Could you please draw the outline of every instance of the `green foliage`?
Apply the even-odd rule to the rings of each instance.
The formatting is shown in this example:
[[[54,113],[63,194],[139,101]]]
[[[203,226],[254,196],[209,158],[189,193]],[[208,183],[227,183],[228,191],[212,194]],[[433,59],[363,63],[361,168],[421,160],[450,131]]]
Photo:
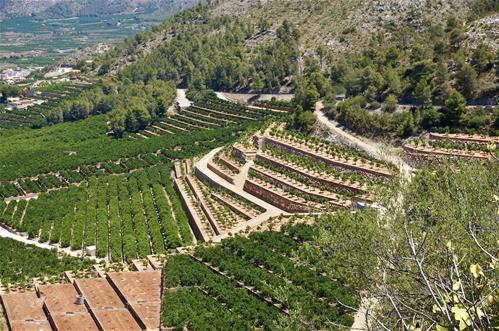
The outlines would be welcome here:
[[[135,132],[145,128],[153,121],[164,115],[167,109],[172,102],[175,96],[175,84],[157,80],[152,80],[145,84],[141,82],[135,84],[131,83],[122,83],[112,80],[103,80],[99,85],[90,90],[82,92],[76,98],[63,102],[51,110],[47,116],[47,121],[51,124],[81,120],[87,118],[91,115],[96,115],[109,113],[109,126],[112,131],[117,137],[121,137],[125,131],[131,132]]]
[[[302,109],[309,110],[314,110],[316,102],[319,101],[320,94],[315,86],[310,84],[298,84],[295,93],[295,101]]]
[[[198,89],[209,88],[217,90],[226,90],[250,87],[255,90],[278,90],[284,79],[296,72],[296,61],[299,54],[297,45],[299,34],[295,26],[285,21],[277,30],[277,38],[274,43],[261,46],[251,53],[244,47],[245,40],[251,36],[253,32],[249,27],[237,21],[231,21],[224,17],[210,18],[202,10],[198,13],[202,15],[207,24],[193,25],[168,42],[155,49],[151,53],[124,69],[120,73],[120,79],[129,79],[134,82],[141,81],[145,83],[152,79],[170,80],[187,87],[193,86]],[[247,78],[252,77],[254,82]]]
[[[445,109],[438,116],[434,111],[428,112],[434,104],[444,106],[449,98],[456,99],[455,89],[468,99],[479,98],[493,98],[497,85],[491,78],[496,66],[496,57],[486,45],[479,45],[474,51],[464,47],[463,23],[454,17],[450,17],[445,26],[439,24],[430,25],[420,32],[407,29],[391,31],[392,37],[388,40],[381,36],[374,37],[369,47],[361,53],[347,54],[332,66],[330,77],[334,85],[344,87],[348,97],[355,100],[335,110],[328,106],[329,113],[342,124],[363,134],[368,132],[366,123],[373,123],[375,135],[388,135],[417,132],[423,129],[441,130],[462,131],[471,129],[476,130],[478,122],[462,122],[457,119],[448,118]],[[361,108],[377,109],[379,103],[389,97],[392,105],[394,96],[402,103],[408,103],[420,107],[421,121],[414,110],[409,114],[403,115],[395,114],[391,117],[386,114],[376,115],[370,114]],[[481,117],[481,122],[486,124],[479,127],[480,132],[494,132],[491,124],[491,113],[487,119]],[[489,9],[494,7],[487,0],[478,5]],[[391,125],[400,120],[405,129],[398,125]],[[414,123],[410,125],[412,115]],[[472,127],[468,127],[468,123],[472,123]],[[454,100],[449,101],[455,104]]]
[[[398,105],[398,101],[395,95],[393,94],[389,94],[391,95],[388,95],[383,105],[383,110],[389,113],[392,113],[397,109]]]
[[[494,54],[487,45],[481,44],[473,51],[472,56],[471,63],[477,72],[480,73],[488,71],[493,66],[494,60]]]
[[[464,97],[457,91],[453,91],[445,103],[444,121],[450,125],[457,125],[462,121],[462,117],[466,110],[466,101]]]
[[[491,13],[497,13],[499,10],[499,4],[494,0],[478,0],[473,3],[472,10],[473,15],[475,15],[479,17],[483,17]]]
[[[1,94],[0,98],[0,102],[4,102],[10,97],[16,97],[20,96],[22,91],[20,87],[16,85],[1,83],[0,86],[0,94]]]
[[[418,105],[429,106],[432,104],[431,95],[431,89],[426,80],[425,79],[421,79],[417,84],[413,92],[412,96],[414,100]]]
[[[226,328],[235,322],[231,314],[241,317],[247,324],[239,326],[242,330],[257,328],[268,330],[275,329],[283,316],[282,311],[266,303],[264,299],[280,305],[291,314],[302,314],[299,325],[323,329],[335,329],[337,324],[349,327],[353,321],[351,309],[343,307],[339,302],[356,308],[359,304],[359,298],[355,291],[344,285],[343,281],[324,276],[320,270],[314,269],[305,260],[297,261],[292,258],[299,247],[308,244],[300,240],[307,238],[311,227],[302,225],[286,225],[286,234],[271,231],[250,234],[249,238],[237,237],[224,240],[221,245],[206,247],[199,246],[194,253],[194,257],[179,255],[170,257],[165,265],[165,287],[170,288],[177,288],[165,297],[162,319],[165,324],[179,329],[185,326],[194,329],[205,329],[207,325],[216,325],[227,322]],[[192,294],[194,288],[205,295]],[[195,315],[191,307],[197,307]],[[216,320],[208,321],[209,315]],[[215,267],[218,272],[207,266]],[[202,321],[209,324],[200,325]],[[225,317],[221,321],[217,317]]]
[[[127,175],[91,177],[75,186],[42,194],[26,206],[17,205],[18,212],[12,216],[10,212],[6,212],[0,219],[16,230],[27,232],[31,237],[39,237],[44,241],[79,250],[85,246],[96,245],[98,257],[106,257],[111,251],[111,259],[116,262],[129,261],[138,257],[144,258],[150,254],[163,254],[168,249],[192,243],[191,233],[185,230],[189,225],[183,210],[179,206],[178,198],[174,192],[169,176],[172,168],[168,165],[160,165],[152,168],[144,164],[145,170],[141,169]],[[26,208],[22,224],[17,216],[22,214]],[[109,172],[113,167],[105,167]]]
[[[467,97],[471,97],[476,88],[477,81],[477,77],[478,77],[476,72],[472,66],[464,62],[456,73],[456,80],[458,85],[458,89],[463,95]]]
[[[290,126],[293,128],[308,134],[314,130],[317,119],[315,114],[310,111],[304,111],[299,105],[294,111],[291,119]]]
[[[22,286],[27,286],[33,277],[52,276],[61,276],[65,271],[72,270],[77,271],[91,267],[93,261],[65,256],[59,256],[57,252],[44,249],[29,245],[27,246],[22,243],[6,238],[0,238],[0,245],[2,248],[2,254],[0,254],[0,277],[3,285],[12,284],[18,284]]]
[[[441,121],[442,114],[439,112],[433,107],[426,107],[422,109],[422,120],[421,125],[423,129],[429,130],[437,128],[440,125]]]
[[[392,134],[403,137],[414,133],[416,129],[416,125],[412,111],[406,112],[398,112],[391,115],[385,112],[379,115],[370,113],[366,108],[366,101],[364,97],[359,96],[348,99],[337,105],[337,107],[329,111],[328,115],[347,127],[361,134],[369,136]]]
[[[360,290],[365,291],[366,298],[377,298],[376,311],[367,319],[372,326],[376,325],[373,315],[386,327],[390,329],[401,323],[410,328],[415,318],[421,328],[436,323],[444,329],[471,329],[472,322],[480,330],[491,329],[497,316],[497,296],[491,289],[497,286],[497,235],[498,230],[497,213],[499,204],[497,196],[499,170],[496,165],[482,166],[478,164],[471,165],[443,166],[435,171],[425,170],[416,173],[411,182],[380,188],[377,194],[384,209],[379,211],[369,209],[352,214],[341,213],[319,219],[314,239],[309,245],[302,246],[299,256],[312,265],[332,276],[339,274]]]
[[[34,131],[21,130],[8,132],[1,135],[0,144],[0,157],[3,167],[0,168],[0,179],[9,180],[53,171],[73,169],[86,164],[93,164],[104,161],[136,156],[140,154],[156,152],[161,149],[169,156],[178,158],[205,152],[216,146],[222,145],[236,139],[232,134],[256,124],[255,122],[248,121],[242,124],[237,124],[212,130],[202,130],[174,135],[165,135],[148,139],[133,140],[127,139],[115,139],[105,134],[108,130],[105,115],[97,115],[82,121],[61,124]]]

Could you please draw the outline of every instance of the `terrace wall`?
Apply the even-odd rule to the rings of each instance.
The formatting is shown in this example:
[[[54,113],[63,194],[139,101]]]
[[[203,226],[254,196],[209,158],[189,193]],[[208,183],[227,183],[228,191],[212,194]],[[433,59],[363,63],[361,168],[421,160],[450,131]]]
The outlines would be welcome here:
[[[325,163],[326,164],[341,171],[347,170],[356,172],[364,176],[369,177],[379,177],[390,178],[394,176],[390,174],[390,175],[373,170],[368,169],[361,166],[356,166],[338,161],[333,160],[302,149],[296,148],[287,144],[268,137],[264,137],[264,143],[273,146],[282,150],[286,152],[303,156],[307,157],[316,161],[317,162]]]
[[[244,190],[260,199],[265,201],[287,212],[292,213],[303,213],[310,212],[310,207],[306,204],[291,200],[282,196],[277,193],[263,187],[255,183],[250,180],[246,180],[244,186]]]
[[[216,181],[211,178],[207,175],[201,171],[196,167],[195,166],[194,172],[195,176],[199,179],[215,189],[219,190],[220,189],[225,189],[225,187]]]
[[[221,228],[218,223],[215,217],[211,212],[210,209],[205,201],[204,197],[202,192],[196,188],[196,184],[190,176],[186,176],[186,180],[192,191],[197,198],[205,215],[207,218],[212,228],[216,235],[220,235],[221,231]]]
[[[306,172],[295,167],[289,166],[283,163],[274,160],[262,154],[258,154],[256,159],[262,160],[287,171],[294,172],[309,179],[327,187],[332,188],[339,188],[343,190],[348,191],[355,194],[363,193],[366,191],[361,188],[350,186],[339,181],[334,181],[318,176],[314,176]]]
[[[214,164],[210,162],[207,165],[208,169],[209,169],[219,176],[228,182],[232,184],[234,184],[234,179],[220,169]]]
[[[253,106],[263,108],[280,111],[284,112],[288,112],[291,111],[291,108],[287,107],[280,106],[274,105],[270,105],[262,103],[254,103]]]
[[[234,144],[232,148],[232,155],[237,158],[245,162],[247,162],[254,159],[255,158],[257,153],[256,149],[248,149],[238,144]]]
[[[263,167],[253,166],[249,169],[256,172],[261,176],[266,177],[270,182],[274,181],[276,186],[283,188],[289,188],[311,197],[327,200],[329,201],[329,203],[335,207],[344,207],[338,200],[338,196],[333,193],[325,193],[317,189],[312,189],[305,185],[298,185],[289,181],[288,179],[279,176],[279,174],[273,172]]]
[[[404,153],[402,157],[410,166],[415,168],[432,167],[436,167],[445,163],[449,161],[454,162],[461,161],[470,162],[479,160],[483,163],[489,159],[480,159],[454,155],[446,154],[440,154],[422,153],[410,148],[404,147]]]
[[[212,198],[225,205],[233,211],[248,220],[256,216],[257,215],[254,215],[249,211],[235,203],[226,198],[225,197],[215,193],[212,193],[211,196]]]
[[[209,239],[209,237],[200,226],[201,221],[196,214],[192,212],[189,202],[180,188],[178,183],[175,178],[173,181],[173,186],[178,195],[183,208],[187,213],[189,224],[194,234],[197,239],[205,241]]]
[[[499,138],[495,137],[489,137],[474,135],[447,134],[431,133],[430,132],[429,137],[431,140],[442,141],[447,141],[455,143],[461,143],[466,145],[468,144],[472,145],[475,144],[486,145],[492,143],[492,142],[499,143]]]

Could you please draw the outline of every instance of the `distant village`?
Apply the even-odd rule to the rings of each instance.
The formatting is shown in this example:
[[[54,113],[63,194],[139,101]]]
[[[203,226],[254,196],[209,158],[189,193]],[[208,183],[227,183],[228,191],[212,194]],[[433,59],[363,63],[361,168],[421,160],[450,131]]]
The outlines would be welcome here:
[[[4,70],[0,74],[0,81],[7,82],[5,83],[13,84],[25,81],[33,72],[37,71],[41,71],[45,69],[42,65],[41,67],[27,68],[22,68],[18,67],[14,69],[12,68]],[[60,66],[55,69],[45,73],[44,78],[53,78],[62,76],[71,73],[76,73],[80,70],[76,70],[69,66]]]
[[[71,67],[62,65],[43,74],[43,80],[37,80],[24,86],[24,91],[22,95],[12,96],[7,97],[1,107],[6,110],[25,110],[33,106],[45,103],[47,100],[41,99],[41,93],[36,91],[35,89],[39,84],[47,81],[56,82],[62,82],[71,80],[66,76],[69,74],[79,72]],[[35,72],[40,72],[47,68],[43,67],[36,67],[24,68],[18,67],[16,68],[10,68],[0,72],[0,83],[3,83],[22,86],[32,75]]]
[[[35,99],[31,98],[9,97],[7,100],[5,109],[10,110],[25,110],[32,106],[42,104],[46,102],[46,100]]]
[[[20,67],[13,69],[7,69],[0,73],[0,80],[10,84],[21,82],[25,80],[30,76],[34,69],[30,68],[18,68]],[[44,68],[42,67],[35,68],[39,70],[40,70]]]

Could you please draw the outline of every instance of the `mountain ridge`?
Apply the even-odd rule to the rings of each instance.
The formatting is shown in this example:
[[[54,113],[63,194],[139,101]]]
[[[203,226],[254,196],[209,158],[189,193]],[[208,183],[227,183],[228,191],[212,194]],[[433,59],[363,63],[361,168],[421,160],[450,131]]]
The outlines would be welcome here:
[[[5,18],[17,16],[31,16],[52,19],[75,17],[94,16],[119,14],[140,13],[148,12],[165,9],[177,11],[197,2],[197,0],[0,0],[0,18]]]

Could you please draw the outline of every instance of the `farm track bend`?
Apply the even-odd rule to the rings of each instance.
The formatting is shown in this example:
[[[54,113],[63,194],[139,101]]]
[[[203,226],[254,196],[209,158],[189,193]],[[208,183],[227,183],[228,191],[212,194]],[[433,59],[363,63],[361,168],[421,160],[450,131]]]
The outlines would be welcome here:
[[[396,165],[404,177],[409,180],[414,169],[405,162],[401,157],[399,151],[395,148],[382,143],[376,142],[370,139],[363,137],[359,137],[346,131],[335,121],[328,118],[322,109],[323,107],[321,102],[318,102],[316,106],[317,121],[333,135],[346,143],[355,147],[365,152],[373,157],[392,163]]]

